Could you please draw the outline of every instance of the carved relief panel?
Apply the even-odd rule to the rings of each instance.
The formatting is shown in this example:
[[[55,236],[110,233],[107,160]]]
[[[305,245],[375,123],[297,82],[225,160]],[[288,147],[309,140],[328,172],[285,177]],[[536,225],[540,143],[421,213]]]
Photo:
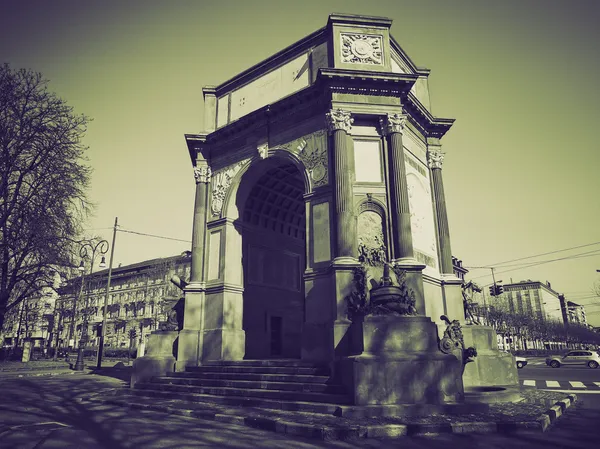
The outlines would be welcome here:
[[[413,157],[406,151],[405,155],[407,178],[407,184],[411,217],[411,224],[415,257],[419,261],[433,268],[437,268],[437,245],[434,220],[433,207],[428,170],[423,164]]]
[[[366,64],[375,65],[383,65],[383,36],[379,35],[362,34],[354,33],[340,33],[341,45],[341,62],[346,63]]]
[[[277,147],[285,149],[298,157],[303,163],[309,175],[313,189],[314,188],[329,184],[328,154],[327,151],[327,134],[325,130],[320,130],[302,137]]]

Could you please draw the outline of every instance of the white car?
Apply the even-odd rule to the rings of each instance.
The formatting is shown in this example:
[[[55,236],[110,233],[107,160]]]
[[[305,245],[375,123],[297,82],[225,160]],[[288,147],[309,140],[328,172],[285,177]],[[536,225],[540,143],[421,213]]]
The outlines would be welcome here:
[[[518,356],[515,356],[516,364],[517,368],[520,369],[527,365],[528,362],[526,358]]]
[[[600,356],[599,354],[589,350],[575,350],[569,352],[562,357],[558,356],[551,356],[546,359],[546,364],[551,367],[558,368],[564,365],[583,365],[593,369],[600,367]]]

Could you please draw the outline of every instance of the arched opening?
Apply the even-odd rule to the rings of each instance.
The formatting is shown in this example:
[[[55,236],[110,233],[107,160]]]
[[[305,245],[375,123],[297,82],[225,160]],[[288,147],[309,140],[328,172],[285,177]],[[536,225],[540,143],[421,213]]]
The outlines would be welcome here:
[[[259,163],[254,173],[247,173],[249,182],[243,182],[240,189],[245,191],[243,204],[239,204],[242,240],[242,256],[244,287],[243,300],[243,326],[245,333],[245,359],[282,358],[300,358],[302,329],[304,318],[304,284],[303,275],[305,267],[305,205],[303,197],[305,191],[304,180],[300,171],[293,163],[281,160],[274,164],[273,159]]]

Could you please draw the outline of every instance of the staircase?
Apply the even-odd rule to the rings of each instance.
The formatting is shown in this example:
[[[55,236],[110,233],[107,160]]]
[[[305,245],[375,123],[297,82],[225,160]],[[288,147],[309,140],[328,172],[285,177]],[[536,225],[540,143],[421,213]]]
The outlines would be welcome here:
[[[280,410],[330,414],[338,414],[339,405],[349,405],[352,401],[343,386],[332,382],[329,367],[293,360],[245,360],[243,361],[219,361],[205,362],[202,366],[189,368],[184,372],[173,373],[135,384],[135,388],[123,393],[129,396],[175,400],[201,404],[240,407],[251,407]]]

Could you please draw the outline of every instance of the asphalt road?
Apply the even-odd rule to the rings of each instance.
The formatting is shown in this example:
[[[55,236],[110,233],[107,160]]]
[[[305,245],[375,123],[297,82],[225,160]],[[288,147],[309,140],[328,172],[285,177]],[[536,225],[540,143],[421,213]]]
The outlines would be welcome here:
[[[600,410],[589,410],[576,405],[547,432],[506,435],[499,434],[463,435],[448,434],[428,437],[405,437],[395,441],[368,440],[325,442],[300,438],[292,438],[285,435],[219,422],[168,415],[161,413],[127,409],[116,406],[81,402],[78,398],[91,391],[98,392],[125,384],[121,380],[106,376],[80,374],[82,375],[0,379],[0,449],[99,448],[113,449],[134,448],[194,448],[198,447],[227,448],[371,448],[391,447],[441,449],[452,447],[487,449],[491,448],[532,449],[553,447],[558,448],[588,449],[596,446],[598,437],[597,424],[600,420]]]
[[[581,400],[581,405],[586,408],[590,408],[600,410],[600,368],[595,369],[591,369],[585,366],[562,366],[559,368],[553,368],[545,365],[543,358],[529,359],[528,365],[523,368],[518,370],[519,377],[521,385],[526,388],[534,388],[555,391],[571,392],[577,394]]]

